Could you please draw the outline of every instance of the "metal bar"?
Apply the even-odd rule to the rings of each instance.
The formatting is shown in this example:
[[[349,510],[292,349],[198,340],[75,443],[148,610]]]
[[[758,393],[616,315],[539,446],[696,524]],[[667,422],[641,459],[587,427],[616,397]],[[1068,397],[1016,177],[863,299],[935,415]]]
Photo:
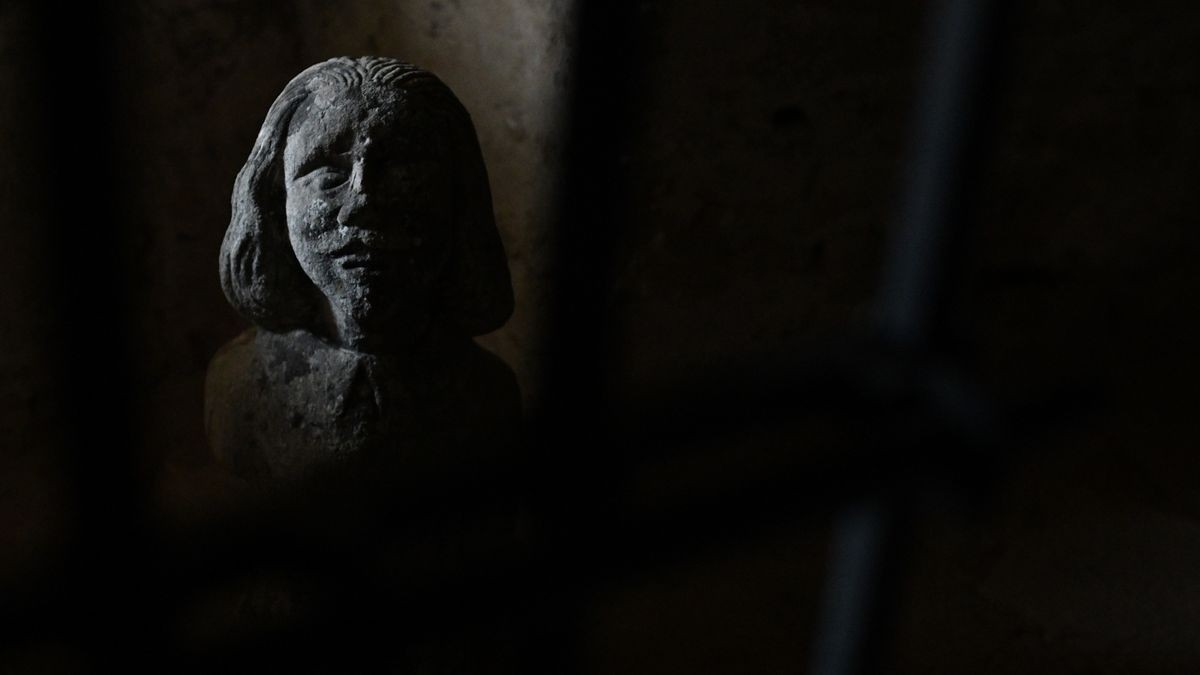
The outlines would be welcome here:
[[[917,102],[910,161],[893,235],[886,257],[883,281],[877,303],[875,328],[883,347],[907,358],[937,351],[948,314],[947,301],[951,272],[968,223],[966,216],[981,161],[983,132],[991,107],[987,98],[998,84],[999,49],[1004,26],[1001,13],[1012,4],[1003,0],[945,0],[932,15]],[[876,671],[883,660],[884,640],[898,591],[890,577],[904,558],[906,493],[891,491],[851,506],[835,525],[821,632],[818,637],[812,671],[818,675],[846,675]],[[894,451],[906,448],[902,441],[890,447]]]
[[[985,131],[993,109],[992,97],[998,85],[1002,40],[1012,3],[1001,0],[944,0],[932,16],[927,31],[927,46],[914,113],[913,136],[900,205],[887,254],[877,306],[876,327],[882,338],[893,346],[922,349],[935,342],[946,308],[947,274],[956,261],[956,248],[967,226],[966,214],[980,168]]]
[[[879,604],[884,579],[895,561],[887,555],[893,547],[889,539],[896,534],[893,506],[879,499],[861,501],[844,510],[835,522],[833,549],[824,600],[825,612],[813,670],[817,673],[853,673],[866,671],[877,665],[876,651],[879,645],[869,618],[881,611]]]

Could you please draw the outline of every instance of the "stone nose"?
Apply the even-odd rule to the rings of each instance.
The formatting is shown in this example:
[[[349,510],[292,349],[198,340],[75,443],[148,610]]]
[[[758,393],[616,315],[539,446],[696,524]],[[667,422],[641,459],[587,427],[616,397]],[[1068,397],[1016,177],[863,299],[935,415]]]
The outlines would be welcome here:
[[[345,226],[352,220],[363,220],[362,213],[369,205],[371,200],[367,186],[365,164],[362,159],[358,159],[353,164],[343,204],[337,215],[339,225]]]
[[[364,159],[360,157],[353,161],[350,179],[350,188],[352,192],[361,194],[365,192],[366,184],[366,164]]]

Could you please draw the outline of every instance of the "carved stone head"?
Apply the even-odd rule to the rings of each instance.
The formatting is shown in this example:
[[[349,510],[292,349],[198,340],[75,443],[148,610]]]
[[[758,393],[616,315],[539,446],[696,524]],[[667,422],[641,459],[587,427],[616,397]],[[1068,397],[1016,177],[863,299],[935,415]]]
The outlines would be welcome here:
[[[232,199],[232,218],[221,249],[220,277],[225,294],[239,313],[255,324],[277,334],[302,328],[337,345],[363,351],[386,351],[414,341],[431,330],[464,336],[480,335],[500,327],[514,309],[506,258],[495,226],[486,171],[470,116],[452,92],[433,74],[392,58],[336,58],[310,67],[289,82],[269,110],[247,162],[237,176]]]
[[[215,457],[242,477],[282,484],[351,466],[363,467],[362,476],[418,475],[418,467],[473,465],[489,453],[489,443],[512,434],[520,420],[520,394],[512,370],[470,338],[499,328],[513,311],[513,296],[506,258],[493,217],[488,178],[469,114],[448,88],[431,73],[391,58],[335,58],[310,67],[289,82],[271,106],[248,159],[234,183],[231,220],[220,253],[220,280],[231,305],[257,326],[226,344],[211,361],[206,382],[206,428]]]

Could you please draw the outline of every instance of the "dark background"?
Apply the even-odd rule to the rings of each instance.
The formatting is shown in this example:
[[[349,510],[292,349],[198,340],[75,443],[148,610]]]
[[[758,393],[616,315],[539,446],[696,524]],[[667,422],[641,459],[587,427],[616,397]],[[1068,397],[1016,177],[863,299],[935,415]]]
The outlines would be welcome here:
[[[961,311],[955,327],[964,364],[1002,402],[1085,403],[1081,413],[1023,445],[991,508],[970,517],[943,503],[919,519],[888,667],[889,672],[1190,672],[1200,668],[1200,470],[1195,422],[1197,201],[1200,169],[1200,11],[1185,3],[1034,1],[1018,13],[1007,89],[997,91],[996,124],[979,203],[979,227],[955,293]],[[158,480],[158,504],[186,503],[191,478],[207,465],[201,414],[203,373],[211,354],[245,327],[221,296],[215,267],[232,184],[270,102],[292,75],[324,57],[372,53],[409,59],[440,74],[469,108],[479,130],[517,293],[518,311],[507,328],[482,340],[517,370],[530,412],[539,410],[540,333],[552,246],[550,191],[561,162],[559,125],[571,44],[567,5],[533,0],[329,3],[192,0],[127,3],[107,16],[111,59],[94,64],[77,54],[70,72],[44,71],[45,36],[26,2],[0,6],[0,127],[3,131],[0,364],[0,567],[7,578],[44,565],[62,546],[65,482],[52,450],[74,418],[56,397],[56,297],[44,279],[59,273],[37,166],[70,167],[54,199],[86,199],[95,174],[117,165],[123,222],[112,233],[122,257],[112,265],[128,292],[107,299],[129,319],[142,462]],[[925,3],[766,2],[651,2],[640,5],[650,37],[638,59],[637,117],[627,165],[631,195],[618,234],[613,306],[619,329],[612,383],[619,396],[741,354],[775,353],[862,325],[878,280],[886,229],[902,178]],[[816,623],[828,535],[826,518],[812,517],[780,534],[662,567],[601,591],[587,603],[581,661],[588,672],[793,673],[806,662]],[[46,118],[34,93],[96,75],[113,86],[112,129],[86,114]],[[46,153],[57,125],[98,125],[119,153],[115,158]],[[798,453],[817,453],[837,424],[817,419],[785,440]],[[53,662],[54,643],[41,652],[18,652],[23,663]],[[111,329],[92,318],[67,328],[84,335]],[[63,17],[60,50],[70,50],[74,27]]]

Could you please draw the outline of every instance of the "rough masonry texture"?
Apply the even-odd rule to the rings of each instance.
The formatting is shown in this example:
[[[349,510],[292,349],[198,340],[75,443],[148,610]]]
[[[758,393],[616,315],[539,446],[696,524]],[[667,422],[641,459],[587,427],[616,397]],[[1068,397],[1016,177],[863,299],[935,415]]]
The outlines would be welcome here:
[[[471,118],[454,94],[433,74],[392,58],[336,58],[310,67],[294,78],[272,104],[248,159],[234,183],[231,220],[219,255],[221,283],[229,302],[254,326],[222,348],[209,366],[206,388],[206,426],[212,451],[233,472],[251,481],[281,484],[348,469],[363,475],[436,473],[486,466],[514,433],[520,418],[520,392],[510,367],[471,339],[502,326],[513,310],[513,294],[504,250],[494,221],[487,175]]]

